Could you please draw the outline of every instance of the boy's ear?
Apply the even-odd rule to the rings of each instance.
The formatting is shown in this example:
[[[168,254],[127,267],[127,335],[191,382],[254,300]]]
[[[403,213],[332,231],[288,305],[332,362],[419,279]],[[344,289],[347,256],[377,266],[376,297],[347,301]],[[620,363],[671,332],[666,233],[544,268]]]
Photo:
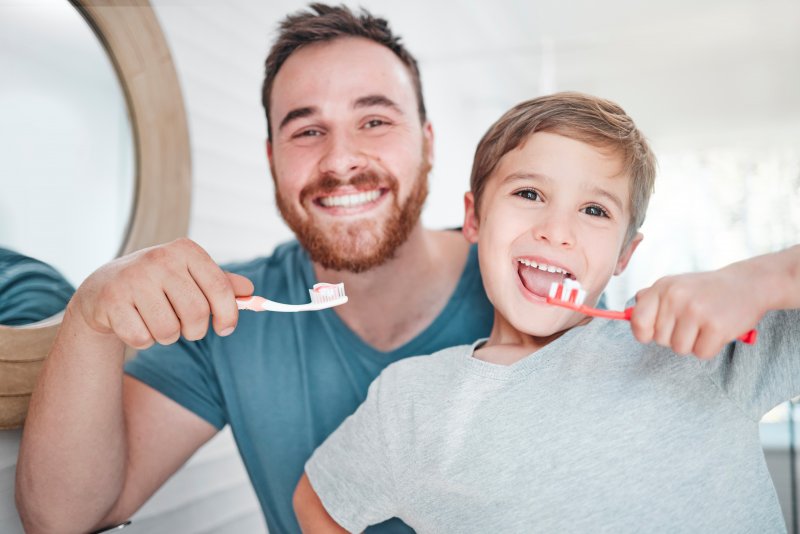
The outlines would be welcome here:
[[[479,225],[477,216],[475,212],[474,196],[472,192],[468,192],[464,194],[465,215],[462,232],[466,239],[471,243],[475,243],[478,241]]]
[[[266,152],[268,159],[269,164],[272,165],[273,155],[271,140],[267,139],[266,144]]]
[[[638,232],[622,250],[619,257],[614,271],[614,275],[619,275],[625,270],[635,250],[643,239],[643,234]]]

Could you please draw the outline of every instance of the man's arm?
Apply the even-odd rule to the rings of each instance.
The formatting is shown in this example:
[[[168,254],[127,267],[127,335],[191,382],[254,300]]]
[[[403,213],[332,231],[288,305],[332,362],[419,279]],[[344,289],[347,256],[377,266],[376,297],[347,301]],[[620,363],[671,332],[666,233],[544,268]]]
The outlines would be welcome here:
[[[17,470],[17,505],[27,532],[84,532],[126,519],[201,445],[217,432],[212,425],[138,381],[123,376],[124,344],[143,349],[155,342],[171,344],[182,335],[191,341],[205,336],[212,312],[214,327],[220,333],[232,330],[236,323],[235,290],[242,296],[253,286],[241,277],[228,278],[197,245],[185,239],[150,249],[116,260],[97,271],[82,284],[67,307],[63,322],[34,391],[22,439]]]
[[[768,310],[800,309],[800,245],[785,250],[737,262],[715,271],[665,277],[638,293],[631,321],[635,338],[644,343],[654,341],[680,354],[693,353],[701,358],[710,358],[719,353],[723,346],[754,327]]]
[[[322,534],[337,534],[348,532],[340,526],[327,512],[304,472],[294,492],[293,501],[294,510],[303,533]]]

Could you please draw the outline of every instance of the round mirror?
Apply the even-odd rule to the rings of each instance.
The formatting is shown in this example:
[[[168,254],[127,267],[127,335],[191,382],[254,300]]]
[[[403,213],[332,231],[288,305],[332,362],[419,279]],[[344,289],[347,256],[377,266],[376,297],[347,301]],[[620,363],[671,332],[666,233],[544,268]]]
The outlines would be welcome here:
[[[5,5],[0,22],[0,69],[5,81],[0,87],[0,192],[0,246],[9,255],[14,252],[40,260],[54,268],[53,277],[60,273],[75,288],[98,266],[115,257],[120,250],[131,213],[134,188],[134,142],[125,96],[111,60],[92,29],[77,10],[65,0],[38,0]]]
[[[0,30],[0,54],[3,77],[0,93],[11,92],[12,97],[0,96],[0,151],[0,248],[19,247],[18,252],[44,261],[34,263],[62,273],[76,285],[90,272],[117,255],[187,235],[190,198],[190,166],[187,124],[176,72],[156,17],[146,0],[37,0],[4,7]],[[58,314],[42,321],[17,327],[0,324],[0,429],[21,425],[38,372],[51,346],[60,318]],[[10,145],[16,153],[11,163],[4,161]],[[67,27],[67,19],[82,23],[84,28]],[[11,243],[4,243],[5,235],[23,235]],[[21,174],[25,170],[34,170],[35,179]],[[22,222],[12,221],[11,214],[22,214]],[[59,41],[70,35],[82,42]],[[86,32],[95,38],[93,44],[85,41]],[[85,64],[77,55],[91,55]],[[9,44],[10,32],[19,40]],[[23,86],[14,86],[21,77]],[[45,243],[35,249],[33,243]]]

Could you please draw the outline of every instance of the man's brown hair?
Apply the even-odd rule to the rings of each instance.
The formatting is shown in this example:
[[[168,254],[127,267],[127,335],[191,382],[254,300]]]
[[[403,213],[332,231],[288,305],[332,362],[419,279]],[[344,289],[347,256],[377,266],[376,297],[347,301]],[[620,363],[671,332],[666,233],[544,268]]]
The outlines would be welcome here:
[[[371,40],[390,49],[408,68],[414,85],[418,104],[418,112],[422,123],[426,122],[426,112],[422,92],[420,74],[416,60],[401,42],[401,38],[393,33],[385,19],[374,16],[363,8],[356,14],[344,5],[332,6],[321,3],[311,3],[308,11],[299,11],[287,16],[279,25],[279,34],[265,62],[265,77],[262,88],[262,103],[266,114],[269,140],[271,139],[270,108],[270,98],[275,78],[282,65],[298,48],[310,44],[330,41],[343,37],[359,37]]]
[[[611,101],[576,92],[563,92],[522,102],[507,112],[491,126],[479,143],[474,158],[470,185],[474,198],[476,215],[478,213],[481,197],[487,182],[503,155],[520,146],[535,132],[551,132],[619,153],[623,159],[623,171],[630,176],[630,218],[625,244],[631,240],[643,223],[650,197],[653,191],[656,172],[656,160],[645,138],[622,108]]]

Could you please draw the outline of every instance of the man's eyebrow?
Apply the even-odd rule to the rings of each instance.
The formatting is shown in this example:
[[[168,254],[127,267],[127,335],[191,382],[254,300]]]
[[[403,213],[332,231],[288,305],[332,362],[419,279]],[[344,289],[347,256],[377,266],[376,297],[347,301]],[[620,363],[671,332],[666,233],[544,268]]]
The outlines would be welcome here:
[[[378,94],[374,94],[361,97],[356,100],[353,106],[355,108],[360,108],[376,106],[386,107],[390,108],[399,113],[403,113],[402,109],[393,101],[384,95]]]
[[[310,116],[318,112],[320,110],[316,107],[310,106],[308,107],[303,107],[294,109],[288,112],[284,118],[280,122],[278,129],[279,130],[283,129],[288,123],[294,120]]]

